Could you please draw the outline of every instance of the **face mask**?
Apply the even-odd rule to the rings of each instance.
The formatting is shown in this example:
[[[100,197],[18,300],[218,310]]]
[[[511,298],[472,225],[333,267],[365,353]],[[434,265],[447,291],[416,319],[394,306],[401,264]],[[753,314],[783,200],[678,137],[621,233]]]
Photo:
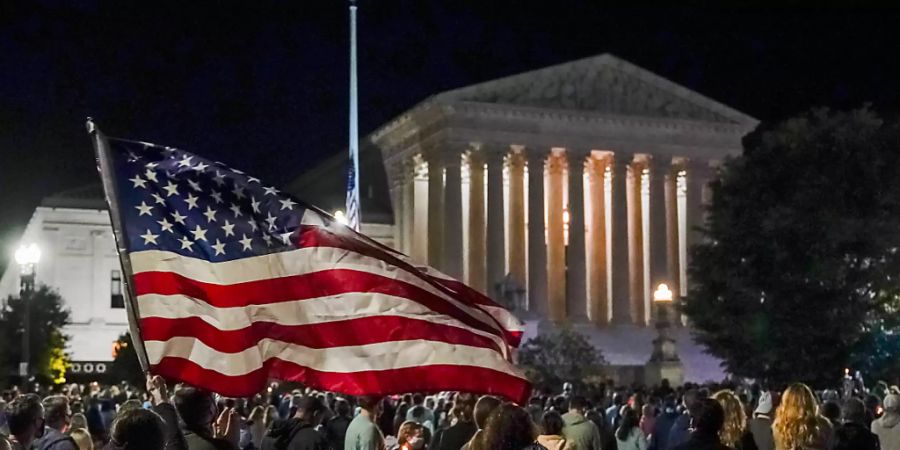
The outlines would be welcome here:
[[[423,448],[425,443],[424,439],[417,437],[413,437],[408,440],[409,447],[413,449],[419,449]]]

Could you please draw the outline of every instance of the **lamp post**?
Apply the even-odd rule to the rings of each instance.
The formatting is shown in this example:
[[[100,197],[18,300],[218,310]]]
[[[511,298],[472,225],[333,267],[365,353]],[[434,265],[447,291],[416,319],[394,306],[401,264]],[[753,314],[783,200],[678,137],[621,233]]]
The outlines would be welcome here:
[[[29,374],[30,352],[30,305],[31,301],[30,297],[34,290],[35,278],[35,268],[41,257],[41,252],[39,247],[35,243],[20,246],[15,253],[15,260],[20,267],[20,297],[24,305],[23,324],[22,352],[19,370],[19,374],[22,379],[22,385],[26,388]]]
[[[653,342],[653,352],[648,363],[645,379],[648,385],[655,385],[666,379],[678,386],[683,382],[683,367],[677,352],[674,339],[669,336],[670,325],[668,315],[674,299],[674,295],[670,288],[664,283],[660,283],[653,294],[653,300],[657,308],[657,314],[656,327],[658,335]]]

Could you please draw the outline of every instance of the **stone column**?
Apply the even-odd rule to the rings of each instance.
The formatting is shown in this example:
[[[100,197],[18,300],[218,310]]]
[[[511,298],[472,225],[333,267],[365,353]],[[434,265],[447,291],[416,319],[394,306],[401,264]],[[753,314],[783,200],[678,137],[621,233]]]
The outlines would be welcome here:
[[[444,199],[443,262],[443,271],[455,279],[462,279],[463,273],[463,242],[461,168],[461,155],[453,147],[445,156],[445,178]]]
[[[686,165],[687,190],[686,195],[686,206],[687,238],[688,248],[699,242],[702,234],[697,230],[705,225],[705,218],[706,212],[704,202],[704,191],[707,184],[709,182],[710,170],[705,161],[691,160]]]
[[[506,274],[506,263],[504,225],[503,176],[503,168],[504,158],[508,152],[508,147],[501,146],[486,149],[487,171],[487,291],[491,297],[497,297],[496,286],[503,281]]]
[[[469,253],[468,263],[469,267],[467,284],[482,292],[490,294],[486,289],[486,250],[485,233],[486,229],[485,210],[484,160],[480,152],[474,151],[468,154],[470,180],[468,229],[469,235],[468,249]]]
[[[605,174],[608,161],[607,157],[600,158],[590,157],[588,166],[589,182],[588,190],[589,194],[588,201],[590,208],[590,218],[587,229],[588,238],[588,308],[590,321],[598,325],[607,325],[610,310],[608,294],[608,282],[606,220],[607,215],[606,206],[606,195]]]
[[[612,218],[612,233],[608,240],[612,246],[612,258],[610,266],[613,276],[613,296],[612,300],[613,316],[613,322],[617,324],[635,323],[632,318],[631,306],[630,259],[629,214],[628,201],[630,197],[628,193],[629,181],[629,165],[633,159],[633,155],[616,152],[612,164],[611,185],[612,206],[611,210]]]
[[[546,317],[548,312],[547,283],[547,251],[545,235],[545,218],[544,175],[547,152],[534,149],[527,149],[528,169],[528,194],[529,198],[528,207],[528,294],[529,310],[536,313],[540,317]]]
[[[432,153],[425,155],[428,166],[428,225],[427,248],[427,259],[430,266],[443,270],[442,252],[443,248],[443,202],[444,198],[443,191],[443,158],[438,154],[439,148],[432,149]]]
[[[650,248],[650,289],[651,295],[660,283],[666,283],[671,289],[673,285],[673,277],[668,268],[667,228],[666,183],[666,176],[671,168],[671,158],[655,157],[651,160],[650,175],[650,190],[649,195],[650,209],[649,213],[650,225],[650,234],[649,238]]]
[[[509,238],[508,259],[509,272],[517,284],[524,289],[526,285],[526,249],[525,226],[525,198],[524,181],[525,158],[520,150],[509,153],[509,189],[508,234]]]
[[[563,182],[564,162],[562,156],[550,154],[547,164],[547,174],[549,179],[547,185],[547,228],[548,292],[549,318],[555,322],[563,321],[566,316],[566,270],[563,213]]]
[[[408,255],[412,255],[413,251],[413,238],[415,231],[415,199],[414,195],[415,165],[413,160],[405,161],[402,166],[402,185],[401,189],[402,193],[402,222],[403,226],[402,241],[402,251]]]
[[[566,289],[568,304],[567,313],[570,321],[585,321],[587,317],[585,253],[585,238],[584,187],[583,182],[585,159],[585,155],[568,149],[566,154],[568,161],[568,204],[569,218],[567,256]]]
[[[667,262],[669,277],[669,285],[676,298],[680,297],[681,275],[680,244],[680,239],[678,213],[678,174],[681,169],[681,163],[673,165],[666,175],[665,188],[666,212],[666,245],[668,257]]]
[[[645,302],[644,240],[643,226],[642,175],[646,164],[642,161],[633,161],[629,167],[628,209],[629,251],[630,310],[632,323],[640,325],[647,325]]]

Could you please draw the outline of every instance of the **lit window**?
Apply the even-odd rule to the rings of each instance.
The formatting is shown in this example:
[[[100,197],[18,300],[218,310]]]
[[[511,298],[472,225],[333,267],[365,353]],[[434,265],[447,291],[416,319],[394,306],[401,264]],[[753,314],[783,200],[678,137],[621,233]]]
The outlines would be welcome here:
[[[124,298],[122,292],[122,285],[121,272],[118,270],[111,270],[111,293],[110,302],[111,308],[118,309],[124,308]]]

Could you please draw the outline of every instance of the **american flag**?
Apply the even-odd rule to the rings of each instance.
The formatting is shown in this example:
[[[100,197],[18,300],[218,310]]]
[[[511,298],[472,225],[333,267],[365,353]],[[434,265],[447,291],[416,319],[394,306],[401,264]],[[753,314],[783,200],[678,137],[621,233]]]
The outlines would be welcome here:
[[[140,142],[105,138],[98,132],[98,154],[113,217],[124,267],[131,272],[132,309],[152,372],[236,398],[260,393],[270,378],[298,382],[315,388],[354,395],[455,390],[499,395],[522,402],[530,392],[530,384],[511,362],[511,353],[521,337],[521,323],[509,312],[475,290],[432,269],[417,267],[406,257],[350,229],[327,214],[250,175],[182,150]]]

